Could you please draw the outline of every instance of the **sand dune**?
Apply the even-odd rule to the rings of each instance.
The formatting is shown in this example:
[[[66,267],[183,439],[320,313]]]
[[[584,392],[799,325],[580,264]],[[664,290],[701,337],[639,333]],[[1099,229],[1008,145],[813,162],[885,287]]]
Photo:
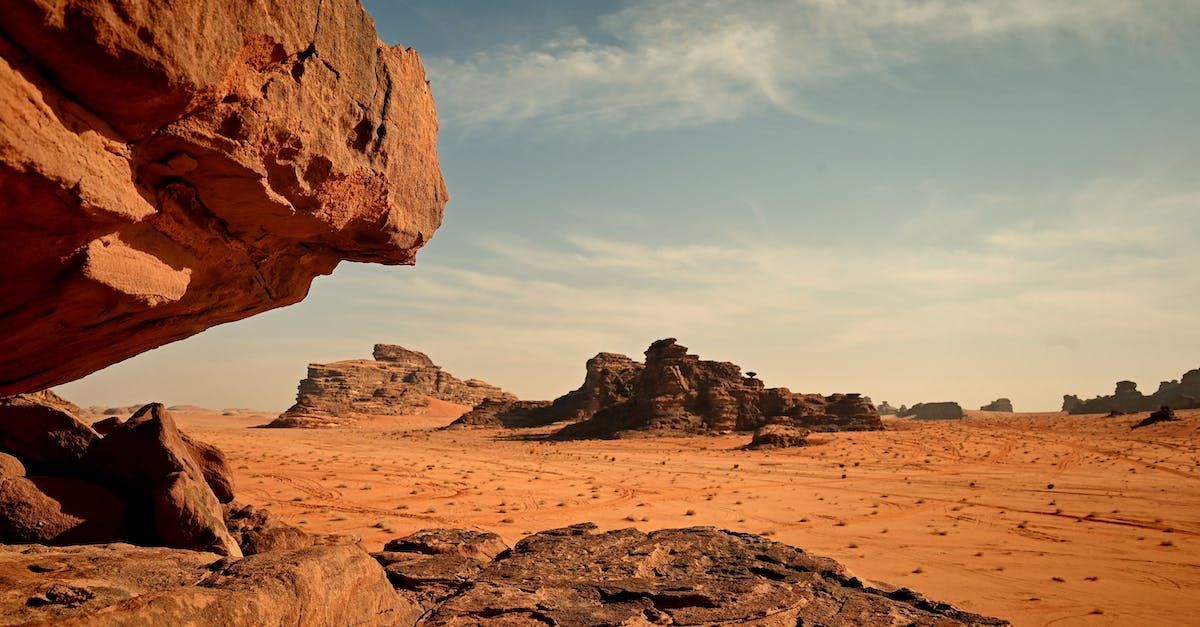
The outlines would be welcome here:
[[[399,535],[429,526],[464,526],[496,531],[510,543],[533,531],[590,520],[605,528],[635,526],[644,530],[705,524],[764,534],[840,560],[863,578],[910,586],[971,611],[1006,617],[1020,625],[1178,624],[1200,621],[1200,513],[1200,411],[1180,412],[1183,421],[1132,431],[1130,425],[1145,415],[1118,417],[974,413],[963,422],[891,421],[889,431],[815,435],[806,448],[765,452],[741,451],[748,436],[568,442],[529,441],[501,431],[432,431],[431,427],[449,422],[463,408],[441,404],[429,416],[390,420],[367,427],[323,430],[266,430],[245,428],[265,421],[266,413],[180,412],[181,425],[225,450],[236,470],[240,497],[309,530],[360,534],[370,550]]]

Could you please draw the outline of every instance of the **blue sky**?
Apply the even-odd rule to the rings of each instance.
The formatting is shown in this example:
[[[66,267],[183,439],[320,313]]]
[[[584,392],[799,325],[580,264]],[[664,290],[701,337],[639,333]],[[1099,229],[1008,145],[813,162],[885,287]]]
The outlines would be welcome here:
[[[807,392],[860,391],[895,404],[950,399],[972,408],[1001,395],[1011,397],[1019,410],[1056,409],[1063,393],[1106,394],[1117,378],[1133,378],[1149,389],[1200,364],[1200,4],[1167,0],[983,0],[502,2],[366,1],[384,41],[416,47],[424,58],[442,119],[441,157],[451,196],[444,224],[410,269],[344,264],[298,305],[208,331],[59,388],[77,403],[111,404],[147,401],[282,409],[290,403],[307,363],[367,356],[377,340],[423,349],[455,375],[484,378],[528,398],[551,398],[579,384],[584,360],[601,349],[638,355],[655,338],[673,336],[706,358],[731,360],[758,372],[767,383]]]

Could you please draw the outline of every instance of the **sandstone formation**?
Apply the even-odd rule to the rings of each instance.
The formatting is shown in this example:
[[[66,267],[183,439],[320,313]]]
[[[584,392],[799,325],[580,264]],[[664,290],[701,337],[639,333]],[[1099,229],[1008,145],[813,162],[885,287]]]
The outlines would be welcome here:
[[[755,431],[751,441],[745,448],[752,450],[765,449],[790,448],[804,445],[810,432],[806,429],[796,427],[789,424],[768,424]]]
[[[881,416],[886,415],[897,415],[898,409],[890,405],[886,400],[876,406],[877,411]]]
[[[789,421],[796,426],[816,431],[871,430],[883,429],[883,425],[876,410],[858,394],[836,394],[826,397],[815,394],[796,394],[785,388],[767,388],[756,378],[742,375],[741,369],[733,363],[702,360],[670,338],[654,342],[646,351],[646,361],[630,387],[630,397],[601,408],[587,419],[564,426],[555,436],[560,438],[613,437],[675,433],[713,433],[727,431],[751,431],[771,422]]]
[[[1007,398],[999,398],[987,404],[980,407],[980,411],[1006,412],[1011,414],[1014,410],[1011,400]]]
[[[1004,625],[1004,621],[968,613],[926,599],[907,589],[886,590],[863,584],[836,562],[757,536],[705,528],[661,530],[647,534],[631,528],[597,534],[595,525],[587,523],[530,535],[489,563],[467,562],[470,558],[434,562],[417,552],[411,561],[428,566],[417,578],[394,579],[400,591],[430,612],[422,624],[442,626],[539,624],[585,626],[616,625],[902,625]],[[387,559],[403,560],[395,553]]]
[[[121,0],[14,0],[5,3],[0,30],[0,249],[5,251],[0,273],[0,396],[45,389],[212,326],[301,301],[315,276],[329,274],[341,260],[407,265],[439,226],[447,196],[436,154],[437,118],[421,62],[415,51],[380,43],[372,20],[356,0],[162,2],[134,3]]]
[[[451,427],[504,427],[513,428],[536,427],[567,421],[573,422],[590,418],[599,410],[625,402],[632,396],[635,384],[643,369],[642,364],[620,354],[601,352],[587,361],[584,380],[580,387],[552,401],[520,401],[513,399],[487,399],[452,423]]]
[[[1163,406],[1175,409],[1185,409],[1200,408],[1200,369],[1195,369],[1184,373],[1181,379],[1161,382],[1156,392],[1147,396],[1140,391],[1134,381],[1118,381],[1112,395],[1083,400],[1074,395],[1065,395],[1062,410],[1072,414],[1084,414],[1117,412],[1128,413],[1155,410]]]
[[[909,417],[921,420],[950,420],[963,419],[965,415],[960,405],[955,402],[942,402],[918,403],[898,414],[898,417]]]
[[[373,350],[374,360],[350,360],[324,364],[309,364],[308,377],[299,383],[296,403],[267,426],[274,427],[331,427],[352,424],[366,417],[383,415],[394,416],[417,415],[423,412],[432,398],[463,405],[474,405],[486,399],[501,400],[515,400],[515,396],[485,382],[475,379],[461,380],[441,369],[426,354],[393,345],[377,344]]]
[[[0,400],[0,494],[0,542],[36,542],[59,544],[129,540],[241,556],[240,548],[224,524],[221,502],[233,499],[232,472],[220,450],[181,434],[168,412],[160,404],[149,404],[102,436],[83,424],[63,400],[45,392]]]

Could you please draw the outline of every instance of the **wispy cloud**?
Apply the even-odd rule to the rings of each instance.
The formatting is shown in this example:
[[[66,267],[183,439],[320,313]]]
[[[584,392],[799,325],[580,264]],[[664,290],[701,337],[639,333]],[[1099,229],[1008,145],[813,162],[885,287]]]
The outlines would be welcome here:
[[[441,109],[456,125],[521,125],[528,122],[578,127],[583,121],[628,130],[687,126],[733,119],[758,111],[776,110],[820,121],[832,121],[833,114],[810,107],[805,93],[825,82],[856,75],[885,73],[941,51],[957,55],[973,46],[1021,37],[1022,49],[1043,48],[1066,39],[1093,45],[1112,38],[1124,41],[1160,42],[1181,35],[1200,13],[1200,4],[1184,0],[750,0],[736,2],[681,0],[643,0],[602,18],[596,38],[575,31],[561,32],[543,42],[486,50],[461,59],[437,58],[427,61]]]

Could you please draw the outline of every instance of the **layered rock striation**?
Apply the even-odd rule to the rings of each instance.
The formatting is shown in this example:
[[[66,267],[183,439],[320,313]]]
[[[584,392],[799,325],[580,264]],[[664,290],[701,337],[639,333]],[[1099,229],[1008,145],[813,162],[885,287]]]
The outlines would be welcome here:
[[[428,407],[431,398],[462,405],[475,405],[485,400],[510,401],[517,398],[497,387],[476,379],[461,380],[444,370],[423,353],[395,345],[377,344],[374,348],[372,360],[350,360],[324,364],[309,364],[307,377],[299,383],[296,403],[268,426],[273,427],[331,427],[352,424],[366,417],[418,415]]]
[[[1071,414],[1116,413],[1128,413],[1157,410],[1162,407],[1174,409],[1185,409],[1200,408],[1200,369],[1194,369],[1183,374],[1181,379],[1161,382],[1158,388],[1153,394],[1147,395],[1138,390],[1137,384],[1132,381],[1118,381],[1113,394],[1084,400],[1074,395],[1064,395],[1062,410]]]
[[[569,422],[554,436],[561,438],[620,437],[655,434],[716,433],[726,431],[750,431],[779,420],[813,431],[876,430],[884,428],[877,411],[859,394],[796,394],[785,388],[766,388],[759,379],[743,375],[739,367],[733,363],[702,360],[671,338],[654,342],[647,350],[644,364],[619,354],[601,353],[588,361],[586,378],[581,387],[549,403],[536,401],[487,401],[457,420],[452,426],[530,427]]]
[[[356,0],[302,0],[281,4],[237,1],[132,3],[121,0],[11,0],[0,23],[0,244],[5,260],[0,271],[0,396],[45,389],[210,327],[301,301],[315,276],[329,274],[341,260],[412,265],[415,254],[440,225],[447,196],[436,154],[437,121],[433,99],[417,52],[380,43],[371,19]]]

